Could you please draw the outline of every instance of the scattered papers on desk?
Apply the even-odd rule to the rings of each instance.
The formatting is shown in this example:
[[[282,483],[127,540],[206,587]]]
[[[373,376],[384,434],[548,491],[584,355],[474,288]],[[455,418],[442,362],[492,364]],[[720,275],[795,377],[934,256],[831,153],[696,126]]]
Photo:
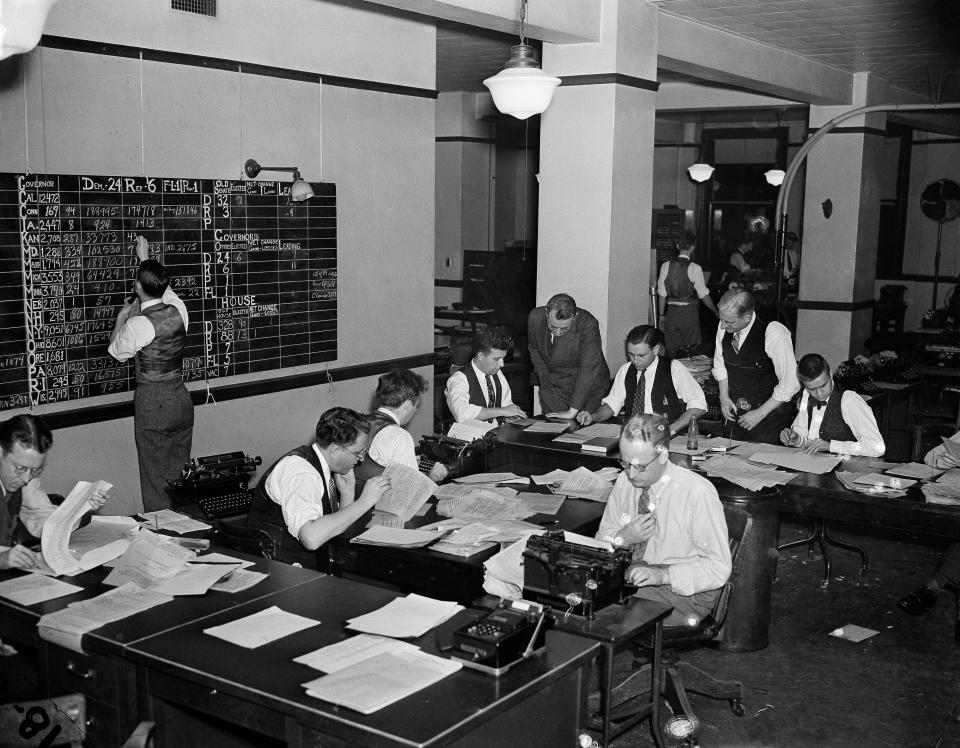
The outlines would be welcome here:
[[[495,484],[507,482],[514,482],[520,479],[525,483],[529,479],[511,472],[500,472],[498,473],[479,473],[455,478],[453,481],[459,484]]]
[[[579,446],[581,446],[593,437],[581,435],[578,433],[570,433],[568,434],[562,434],[553,439],[552,442],[557,443],[564,443],[573,444]]]
[[[434,495],[438,498],[494,497],[509,498],[517,495],[518,491],[512,488],[487,484],[447,484],[437,488]]]
[[[484,562],[484,577],[483,588],[487,593],[509,599],[521,599],[524,581],[523,555],[527,542],[526,537],[504,548]]]
[[[698,437],[698,447],[695,449],[687,449],[687,435],[673,436],[668,445],[670,453],[691,455],[704,453],[708,451],[713,447],[726,447],[728,452],[732,452],[745,443],[741,441],[731,439],[724,437]]]
[[[216,584],[229,575],[240,569],[240,563],[232,564],[228,562],[204,562],[189,565],[174,575],[163,580],[151,589],[157,592],[174,596],[196,596],[203,595]]]
[[[143,589],[155,588],[164,580],[175,575],[184,569],[187,561],[194,559],[195,553],[145,529],[141,529],[109,574],[102,582],[107,585],[117,586],[130,582]]]
[[[516,500],[520,501],[527,509],[536,514],[543,514],[555,516],[561,507],[566,497],[563,495],[529,492],[521,492],[516,495]]]
[[[571,472],[559,487],[557,491],[568,496],[577,497],[605,503],[612,490],[612,486],[608,481],[598,477],[590,470],[581,466]]]
[[[468,419],[461,422],[455,422],[450,428],[447,434],[448,437],[470,442],[483,438],[484,435],[496,427],[496,423],[482,421],[475,419]]]
[[[620,438],[621,425],[614,423],[594,423],[590,425],[579,429],[575,434],[592,438]]]
[[[365,714],[370,714],[411,695],[459,671],[463,666],[461,661],[431,655],[415,649],[401,652],[383,653],[367,659],[353,666],[303,684],[308,695]]]
[[[170,509],[165,509],[153,512],[144,512],[137,515],[143,519],[141,525],[153,531],[165,530],[179,534],[183,534],[196,531],[209,530],[212,526]]]
[[[928,483],[923,484],[921,488],[927,503],[942,505],[960,505],[960,484],[956,483]]]
[[[442,601],[414,594],[409,594],[404,597],[396,598],[377,610],[348,620],[346,624],[348,628],[356,631],[402,639],[417,638],[450,618],[464,607],[454,602]]]
[[[761,452],[754,453],[750,458],[752,461],[775,465],[797,471],[815,474],[824,474],[832,471],[840,461],[837,456],[828,454],[807,454],[795,450],[791,453]]]
[[[936,483],[947,484],[960,484],[960,468],[953,468],[941,474],[939,478],[938,477]]]
[[[221,553],[217,552],[210,552],[192,559],[189,563],[194,564],[237,564],[242,570],[254,565],[255,561],[244,560]]]
[[[418,647],[410,643],[386,637],[364,634],[358,634],[306,654],[296,657],[293,661],[324,673],[333,673],[355,665],[374,656],[384,653],[397,653],[407,651],[419,651]]]
[[[271,607],[228,623],[204,629],[204,633],[248,649],[253,649],[314,626],[319,625],[320,621],[315,620],[284,611],[275,605]]]
[[[794,478],[798,474],[751,464],[741,457],[726,455],[719,455],[710,458],[702,463],[702,468],[707,475],[722,478],[751,491],[757,491],[766,487],[785,484]]]
[[[797,452],[796,448],[776,444],[745,442],[740,442],[732,449],[728,450],[728,454],[732,454],[750,457],[756,453],[761,452],[769,454],[775,453],[784,454],[793,454]]]
[[[870,629],[853,624],[847,624],[828,633],[829,635],[835,637],[858,643],[877,634],[878,631]]]
[[[89,524],[74,531],[69,538],[69,550],[76,562],[78,570],[66,573],[71,576],[82,571],[86,571],[102,565],[107,565],[114,559],[122,555],[130,544],[132,538],[140,528],[136,521],[129,517],[101,516],[92,516]],[[52,576],[58,576],[41,557],[39,566],[29,571]]]
[[[570,471],[559,469],[555,469],[552,471],[545,474],[531,477],[532,482],[536,485],[545,485],[557,483],[558,484],[565,480],[569,476]]]
[[[391,464],[384,469],[383,474],[390,478],[391,486],[380,498],[375,505],[376,510],[395,515],[406,521],[411,519],[437,489],[437,485],[429,477],[418,471],[403,465]]]
[[[445,517],[457,517],[477,519],[523,519],[536,513],[516,498],[508,498],[494,495],[492,496],[476,496],[457,498],[443,498],[438,500],[436,508],[439,515]]]
[[[258,572],[242,568],[238,568],[231,572],[227,576],[216,583],[209,589],[216,591],[230,593],[236,593],[247,589],[257,584],[269,576],[267,573]]]
[[[896,490],[905,489],[915,484],[918,481],[875,473],[867,473],[860,475],[852,481],[857,484],[867,485]]]
[[[81,642],[84,634],[114,621],[122,619],[170,601],[174,598],[149,590],[143,590],[132,584],[126,584],[96,597],[73,603],[58,611],[42,616],[38,624],[38,633],[41,638],[79,653],[83,653]]]
[[[0,597],[8,599],[16,603],[27,606],[69,595],[83,590],[83,588],[59,580],[36,574],[27,574],[0,583]]]
[[[594,471],[593,472],[594,476],[602,480],[608,481],[612,483],[616,480],[622,469],[612,466],[607,466]]]
[[[419,529],[392,528],[379,526],[375,526],[350,539],[349,543],[395,547],[400,548],[418,548],[426,546],[438,539],[438,532]]]
[[[876,458],[868,458],[868,467],[878,470],[888,470],[888,469],[901,467],[905,463],[891,462]]]
[[[516,520],[492,520],[480,522],[472,522],[458,518],[439,521],[420,529],[430,529],[436,532],[451,532],[447,537],[431,546],[431,550],[443,552],[465,557],[472,555],[500,543],[512,543],[531,534],[542,532],[543,528],[538,525]]]
[[[904,490],[888,488],[882,486],[857,482],[857,479],[872,474],[868,473],[845,471],[838,471],[834,474],[841,482],[848,489],[869,495],[874,495],[880,497],[897,497],[904,496],[906,492]]]
[[[955,441],[951,438],[941,437],[942,443],[948,454],[958,461],[960,461],[960,442]]]
[[[376,527],[401,528],[404,526],[405,522],[402,517],[384,512],[374,510],[371,514],[369,519],[365,527],[368,528]]]
[[[886,470],[888,474],[928,481],[941,474],[944,471],[922,463],[912,462],[906,464],[893,467]]]
[[[79,481],[70,492],[64,501],[54,511],[44,523],[41,535],[42,554],[46,563],[55,575],[74,575],[84,570],[76,557],[70,552],[69,543],[72,532],[84,514],[90,511],[89,499],[98,495],[105,495],[113,485],[102,480],[95,483]]]
[[[539,421],[525,428],[523,432],[532,433],[537,433],[560,434],[568,430],[571,422],[567,420],[561,421]]]

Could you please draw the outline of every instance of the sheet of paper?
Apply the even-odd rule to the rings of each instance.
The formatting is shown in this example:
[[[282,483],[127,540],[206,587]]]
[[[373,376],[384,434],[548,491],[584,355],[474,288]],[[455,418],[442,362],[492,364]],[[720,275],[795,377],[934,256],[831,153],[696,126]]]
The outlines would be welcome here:
[[[499,552],[484,562],[485,577],[484,582],[484,590],[492,594],[507,596],[503,592],[508,591],[513,592],[513,598],[519,598],[524,585],[523,554],[528,541],[524,538],[504,548]]]
[[[143,525],[149,530],[166,530],[179,534],[196,531],[209,530],[212,526],[170,509],[165,509],[160,511],[139,513],[139,515],[143,520]]]
[[[157,592],[173,596],[191,596],[204,595],[214,584],[240,568],[240,564],[206,562],[202,564],[190,565],[173,576],[162,580],[153,589]]]
[[[591,470],[581,466],[571,472],[563,483],[558,487],[557,492],[568,496],[584,498],[591,500],[605,502],[609,496],[613,486],[608,482],[595,476]]]
[[[204,629],[204,633],[245,648],[252,649],[320,624],[315,620],[284,611],[275,605],[264,610],[224,624]]]
[[[564,531],[564,538],[565,542],[573,543],[599,549],[612,551],[613,548],[610,542],[592,537],[568,531]]]
[[[486,484],[462,484],[450,483],[438,487],[434,495],[439,498],[453,498],[488,497],[497,496],[503,498],[517,496],[518,490],[504,486],[497,486]]]
[[[941,474],[944,470],[935,468],[925,464],[914,462],[888,469],[886,472],[891,475],[894,475],[922,480],[929,480]]]
[[[562,434],[556,437],[551,441],[554,443],[561,443],[572,444],[580,446],[589,440],[592,437],[586,436],[582,436],[575,433],[569,433],[567,434]]]
[[[960,461],[960,442],[953,441],[952,438],[941,437],[942,443],[946,450],[955,460]]]
[[[254,561],[240,559],[220,552],[210,552],[198,556],[190,561],[191,564],[216,563],[220,564],[222,563],[235,564],[244,569],[249,567],[255,565]]]
[[[884,487],[899,490],[905,489],[914,484],[918,481],[876,473],[868,473],[854,479],[854,483],[865,485]]]
[[[531,476],[531,479],[535,485],[545,485],[555,483],[560,483],[565,480],[570,475],[569,471],[559,469],[555,469],[552,471],[543,475]]]
[[[464,607],[454,602],[442,601],[410,593],[408,596],[396,598],[377,610],[346,621],[348,627],[356,631],[402,639],[419,637],[462,610]]]
[[[530,492],[521,492],[517,494],[516,499],[532,512],[546,515],[555,516],[561,507],[566,497],[562,495],[549,494]]]
[[[614,423],[595,423],[579,429],[575,434],[592,438],[599,437],[606,438],[619,438],[621,429],[621,425]]]
[[[737,485],[752,491],[756,491],[765,487],[785,484],[795,477],[798,473],[786,472],[765,466],[750,464],[744,457],[725,454],[711,457],[702,463],[702,470],[709,476],[721,477]]]
[[[391,464],[385,468],[384,474],[390,478],[391,488],[383,494],[375,506],[377,510],[398,516],[405,520],[410,520],[436,490],[437,486],[430,478],[418,471],[403,465]]]
[[[792,454],[758,452],[753,454],[750,459],[756,462],[776,465],[798,471],[816,474],[823,474],[832,471],[840,461],[837,456],[826,454],[807,454],[794,450]]]
[[[73,603],[58,611],[43,615],[38,623],[38,633],[41,638],[82,653],[82,638],[84,634],[111,622],[116,621],[171,601],[172,597],[149,590],[141,589],[132,584],[126,584],[96,597]]]
[[[524,477],[511,472],[500,472],[498,473],[478,473],[459,477],[454,479],[456,483],[463,484],[471,484],[492,483],[494,484],[511,481]]]
[[[516,499],[495,496],[487,497],[472,497],[441,499],[437,501],[437,513],[444,517],[459,517],[475,519],[524,519],[535,513],[520,501]]]
[[[350,543],[410,548],[423,547],[437,540],[439,536],[437,532],[419,529],[392,528],[379,526],[374,526],[351,539]]]
[[[225,578],[213,585],[210,589],[214,591],[230,593],[236,593],[244,590],[250,588],[269,576],[267,573],[258,572],[247,569],[240,568],[235,570]]]
[[[869,629],[855,624],[847,624],[832,631],[828,635],[854,642],[860,642],[877,634],[878,631]]]
[[[543,421],[537,422],[525,428],[523,432],[532,433],[537,433],[560,434],[568,430],[571,422],[564,419],[564,421]]]
[[[953,468],[941,474],[936,483],[947,484],[960,484],[960,468]]]
[[[880,485],[859,483],[854,482],[870,473],[848,471],[838,471],[834,474],[847,489],[868,495],[880,497],[880,498],[905,496],[906,491],[901,489],[894,489]],[[936,484],[927,483],[923,486],[932,486]]]
[[[445,678],[461,669],[463,664],[459,660],[443,658],[414,650],[399,652],[381,653],[347,668],[304,684],[307,695],[365,714],[369,714],[398,701]]]
[[[614,482],[620,474],[621,469],[613,466],[607,466],[593,471],[594,476],[602,480],[610,482]]]
[[[402,517],[384,512],[374,510],[371,514],[365,528],[377,527],[400,528],[404,527],[405,521]]]
[[[108,585],[117,586],[131,582],[144,589],[155,587],[163,580],[173,576],[185,568],[186,562],[194,558],[194,552],[171,542],[147,530],[141,530],[103,582]]]
[[[69,595],[83,590],[83,588],[57,579],[53,579],[39,574],[26,574],[0,583],[0,597],[8,599],[16,603],[27,606]]]
[[[495,424],[482,421],[475,419],[468,419],[464,421],[455,423],[449,429],[447,436],[469,442],[482,438],[488,432],[497,426]]]
[[[325,673],[333,673],[352,666],[369,658],[386,652],[400,652],[420,649],[411,643],[390,638],[361,633],[293,659],[293,661]]]
[[[728,454],[734,454],[749,457],[757,453],[776,454],[795,454],[798,450],[794,447],[789,447],[784,445],[763,443],[744,442],[740,442],[734,448],[727,451]]]
[[[106,494],[113,485],[102,481],[91,483],[81,480],[73,488],[61,505],[57,507],[44,524],[41,535],[42,554],[48,566],[58,575],[76,573],[82,569],[69,548],[69,539],[74,528],[84,514],[90,510],[89,499],[97,495]]]

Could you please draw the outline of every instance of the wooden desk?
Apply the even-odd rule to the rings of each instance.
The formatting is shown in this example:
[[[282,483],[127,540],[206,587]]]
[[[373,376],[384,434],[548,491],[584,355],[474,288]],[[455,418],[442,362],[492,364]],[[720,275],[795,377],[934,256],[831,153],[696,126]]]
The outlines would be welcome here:
[[[483,595],[484,562],[499,551],[498,546],[465,558],[426,549],[403,549],[369,545],[352,544],[348,541],[365,530],[366,517],[330,542],[331,572],[338,576],[357,577],[387,584],[403,592],[413,592],[438,599],[451,600],[467,605]],[[550,530],[563,529],[593,536],[599,524],[605,504],[576,498],[566,498],[556,517],[558,523],[545,526]],[[425,516],[413,518],[406,526],[419,527],[441,519],[433,507]],[[535,524],[555,518],[538,514],[526,520]],[[523,490],[533,491],[539,488],[530,486]]]
[[[293,658],[345,638],[342,621],[380,607],[395,597],[394,592],[334,577],[317,577],[305,586],[263,598],[202,621],[194,622],[132,645],[129,658],[138,666],[156,728],[158,745],[419,746],[574,745],[584,705],[587,668],[599,645],[563,632],[548,632],[547,651],[522,663],[496,678],[466,668],[430,687],[368,716],[307,696],[301,684],[320,675],[314,670],[293,662]],[[202,633],[205,629],[273,606],[320,621],[319,625],[249,651]],[[437,653],[436,638],[432,632],[415,642],[426,651]],[[454,628],[465,621],[463,617],[449,621],[443,628]]]

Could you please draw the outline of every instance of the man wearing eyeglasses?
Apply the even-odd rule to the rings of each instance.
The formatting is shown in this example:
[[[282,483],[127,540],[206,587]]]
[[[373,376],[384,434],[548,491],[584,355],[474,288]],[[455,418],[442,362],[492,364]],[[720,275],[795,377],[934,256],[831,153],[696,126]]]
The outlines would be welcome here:
[[[313,443],[295,448],[278,459],[264,474],[252,492],[251,506],[246,520],[247,526],[260,528],[269,533],[275,542],[275,559],[289,563],[299,563],[305,567],[326,571],[328,564],[325,555],[318,552],[330,539],[340,534],[374,506],[390,485],[389,478],[382,475],[370,477],[359,496],[355,496],[356,482],[353,469],[366,455],[370,425],[363,415],[347,408],[335,407],[324,412],[317,423]]]
[[[13,417],[0,425],[0,488],[2,495],[0,502],[0,569],[12,568],[31,569],[37,567],[41,556],[23,545],[40,537],[43,525],[55,509],[48,496],[40,487],[38,478],[44,469],[47,453],[53,441],[51,432],[42,419],[28,414]],[[90,510],[95,510],[104,504],[106,498],[97,494],[89,500]]]
[[[695,625],[709,612],[731,572],[731,559],[726,521],[716,489],[709,480],[669,461],[669,424],[665,416],[645,414],[631,417],[623,427],[619,444],[622,470],[609,497],[596,537],[616,545],[632,548],[634,560],[625,573],[626,583],[637,586],[636,597],[669,603],[674,608],[664,625]]]
[[[586,310],[578,308],[574,299],[568,294],[562,293],[552,296],[545,306],[533,309],[528,316],[527,328],[529,353],[539,384],[539,398],[543,412],[554,417],[573,418],[581,410],[593,411],[598,407],[610,384],[610,374],[602,349],[599,325],[595,317]]]

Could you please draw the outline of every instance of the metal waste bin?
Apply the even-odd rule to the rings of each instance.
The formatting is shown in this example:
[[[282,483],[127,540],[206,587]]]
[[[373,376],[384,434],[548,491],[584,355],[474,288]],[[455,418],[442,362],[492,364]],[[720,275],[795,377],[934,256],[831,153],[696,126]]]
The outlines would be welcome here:
[[[717,487],[721,502],[739,507],[754,520],[743,553],[742,566],[728,607],[721,638],[717,640],[717,647],[725,651],[746,652],[762,650],[769,645],[772,586],[776,567],[778,527],[778,488],[771,487],[755,492],[725,482]]]

